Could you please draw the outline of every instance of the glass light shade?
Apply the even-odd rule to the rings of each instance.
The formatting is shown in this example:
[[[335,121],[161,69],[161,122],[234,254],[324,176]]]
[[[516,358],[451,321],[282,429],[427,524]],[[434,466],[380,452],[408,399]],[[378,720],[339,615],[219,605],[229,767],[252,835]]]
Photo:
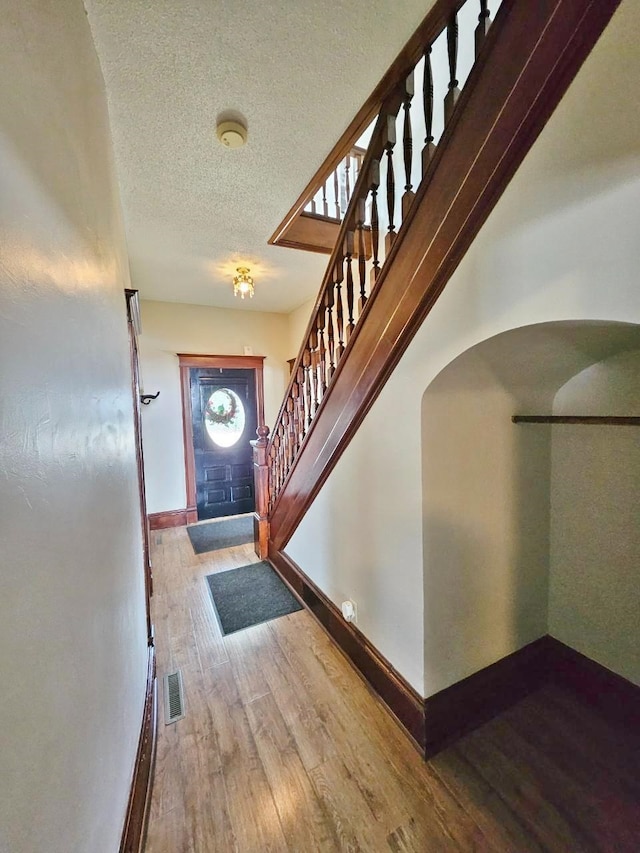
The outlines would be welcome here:
[[[245,267],[240,267],[236,269],[238,274],[233,279],[234,295],[244,299],[247,295],[252,299],[254,295],[254,283],[253,279],[249,274],[249,269]]]

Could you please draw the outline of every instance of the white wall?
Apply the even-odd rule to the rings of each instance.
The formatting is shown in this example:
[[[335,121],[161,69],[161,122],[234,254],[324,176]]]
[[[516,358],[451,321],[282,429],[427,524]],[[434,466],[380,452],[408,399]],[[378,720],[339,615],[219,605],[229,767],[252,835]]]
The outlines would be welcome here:
[[[264,367],[265,416],[267,425],[273,426],[288,380],[287,351],[289,332],[287,315],[215,308],[175,303],[143,301],[141,305],[142,334],[140,338],[140,364],[145,393],[161,392],[158,399],[143,409],[143,436],[148,513],[186,508],[186,502],[181,393],[177,352],[226,355],[243,355],[243,346],[251,346],[255,355],[265,356]]]
[[[510,419],[528,397],[527,390],[500,379],[484,356],[487,349],[507,355],[517,343],[509,334],[477,346],[454,361],[431,384],[423,397],[423,476],[425,649],[425,681],[435,686],[462,678],[547,633],[550,430],[543,427],[529,431],[515,428]]]
[[[128,280],[103,83],[81,0],[1,0],[0,5],[0,373],[0,682],[1,747],[0,752],[0,850],[14,853],[113,853],[120,842],[142,717],[147,659],[141,543],[124,295]]]
[[[632,426],[557,425],[553,427],[551,498],[551,576],[549,606],[549,628],[552,635],[591,658],[640,685],[640,530],[640,429]],[[554,403],[554,414],[640,415],[640,350],[612,357],[584,370],[558,391]]]
[[[460,265],[286,549],[288,553],[336,603],[343,593],[358,599],[361,628],[393,665],[425,696],[458,680],[459,672],[425,673],[425,661],[433,658],[423,615],[438,604],[424,601],[423,579],[425,572],[422,537],[421,402],[424,389],[450,361],[476,343],[510,328],[551,320],[602,319],[640,321],[640,292],[637,281],[640,253],[636,222],[640,221],[640,112],[638,98],[640,78],[640,4],[625,0]]]

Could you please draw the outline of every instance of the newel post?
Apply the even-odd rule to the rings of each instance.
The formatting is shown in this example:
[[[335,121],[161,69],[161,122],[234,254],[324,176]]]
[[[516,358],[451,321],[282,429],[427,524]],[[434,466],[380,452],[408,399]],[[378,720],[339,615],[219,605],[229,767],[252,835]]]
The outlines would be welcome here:
[[[255,489],[254,538],[255,550],[260,559],[265,559],[268,551],[269,529],[268,511],[269,503],[269,469],[267,455],[268,438],[270,430],[268,426],[262,425],[257,428],[258,439],[250,442],[253,448],[254,485]]]

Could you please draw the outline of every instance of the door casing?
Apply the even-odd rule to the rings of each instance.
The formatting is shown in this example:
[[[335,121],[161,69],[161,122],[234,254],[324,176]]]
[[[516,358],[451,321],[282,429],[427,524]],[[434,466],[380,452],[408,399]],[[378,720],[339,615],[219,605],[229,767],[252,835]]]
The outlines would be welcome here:
[[[263,368],[264,356],[207,355],[178,353],[180,372],[182,405],[186,495],[187,499],[186,520],[188,525],[197,521],[195,460],[193,440],[193,427],[189,375],[189,368],[252,369],[255,375],[257,418],[258,426],[264,424],[264,401]]]

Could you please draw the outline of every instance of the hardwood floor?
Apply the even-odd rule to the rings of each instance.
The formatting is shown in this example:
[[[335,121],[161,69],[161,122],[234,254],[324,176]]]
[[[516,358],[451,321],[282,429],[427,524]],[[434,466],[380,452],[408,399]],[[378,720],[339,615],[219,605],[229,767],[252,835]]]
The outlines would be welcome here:
[[[205,575],[257,561],[251,545],[195,556],[183,527],[151,533],[155,591],[153,602],[159,676],[181,667],[185,692],[186,718],[168,727],[160,719],[157,761],[146,853],[239,853],[330,851],[514,851],[640,851],[640,743],[618,733],[567,694],[546,687],[426,763],[306,610],[221,638],[204,579]]]

